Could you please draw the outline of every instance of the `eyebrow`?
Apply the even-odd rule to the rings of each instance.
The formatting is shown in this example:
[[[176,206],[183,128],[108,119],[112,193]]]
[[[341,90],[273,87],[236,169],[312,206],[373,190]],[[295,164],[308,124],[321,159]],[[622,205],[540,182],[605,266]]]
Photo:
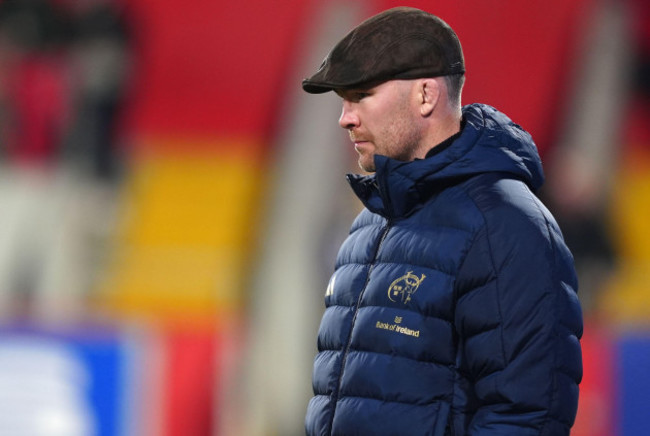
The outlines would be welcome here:
[[[340,97],[345,99],[347,95],[348,98],[355,94],[362,93],[366,94],[370,93],[373,88],[374,87],[357,87],[359,88],[354,88],[336,89],[334,90],[336,94]]]

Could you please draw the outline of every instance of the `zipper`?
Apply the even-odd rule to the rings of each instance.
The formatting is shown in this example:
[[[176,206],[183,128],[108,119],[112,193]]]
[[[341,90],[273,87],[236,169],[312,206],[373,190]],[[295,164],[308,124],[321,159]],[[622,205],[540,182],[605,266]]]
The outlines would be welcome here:
[[[381,236],[374,253],[372,259],[367,275],[366,280],[357,300],[348,336],[347,341],[341,361],[341,366],[338,378],[336,394],[334,398],[334,408],[331,416],[329,429],[331,433],[338,400],[340,396],[341,385],[347,359],[351,345],[352,334],[356,321],[362,299],[370,279],[371,274],[376,265],[376,260],[380,250],[392,226],[391,222],[387,219],[386,225]]]
[[[453,436],[455,435],[453,419],[453,414],[452,416],[451,411],[448,412],[447,421],[445,435],[449,436]]]
[[[453,434],[452,425],[451,408],[450,404],[446,402],[442,402],[438,410],[438,419],[435,426],[434,431],[434,435],[447,436],[452,436]]]

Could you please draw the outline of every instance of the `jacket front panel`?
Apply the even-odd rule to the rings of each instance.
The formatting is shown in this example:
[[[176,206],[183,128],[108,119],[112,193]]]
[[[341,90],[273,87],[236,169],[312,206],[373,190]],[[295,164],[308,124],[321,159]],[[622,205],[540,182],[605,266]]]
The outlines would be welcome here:
[[[332,417],[332,434],[377,434],[377,424],[387,434],[409,434],[415,422],[421,431],[412,434],[433,434],[438,418],[446,419],[446,414],[440,417],[439,408],[449,408],[452,400],[456,354],[455,335],[453,329],[453,292],[454,276],[460,265],[460,253],[466,252],[472,232],[469,223],[465,229],[458,223],[446,230],[442,225],[437,231],[430,226],[422,227],[421,214],[392,223],[365,213],[360,216],[348,240],[343,246],[339,255],[337,269],[331,280],[331,294],[326,296],[326,308],[321,325],[318,342],[320,352],[316,359],[314,377],[314,390],[329,400],[337,398],[336,412]],[[442,244],[457,255],[425,258],[420,253],[437,253],[430,244]],[[366,430],[362,428],[364,421],[373,427]],[[356,428],[358,433],[350,433],[350,428]],[[333,372],[322,368],[337,368]]]

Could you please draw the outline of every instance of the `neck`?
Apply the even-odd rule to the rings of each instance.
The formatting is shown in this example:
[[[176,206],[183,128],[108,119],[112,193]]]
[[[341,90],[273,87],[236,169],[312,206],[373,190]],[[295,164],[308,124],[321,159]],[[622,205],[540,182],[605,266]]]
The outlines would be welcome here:
[[[457,113],[448,112],[445,117],[437,119],[436,122],[432,122],[427,130],[423,147],[418,154],[417,158],[424,158],[428,152],[447,139],[461,131],[461,116],[460,111]]]
[[[461,117],[451,116],[443,122],[432,139],[431,143],[433,147],[443,141],[457,133],[461,130]]]

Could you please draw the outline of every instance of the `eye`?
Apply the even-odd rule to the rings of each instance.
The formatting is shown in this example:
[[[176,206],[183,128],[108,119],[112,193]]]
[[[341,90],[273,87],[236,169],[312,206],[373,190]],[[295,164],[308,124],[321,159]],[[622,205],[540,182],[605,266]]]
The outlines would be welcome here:
[[[358,102],[372,95],[368,92],[362,91],[355,91],[350,94],[349,99],[354,102]]]
[[[341,91],[337,90],[336,92],[343,100],[355,103],[357,103],[363,99],[367,98],[367,97],[371,96],[371,92],[364,90],[349,90]]]

